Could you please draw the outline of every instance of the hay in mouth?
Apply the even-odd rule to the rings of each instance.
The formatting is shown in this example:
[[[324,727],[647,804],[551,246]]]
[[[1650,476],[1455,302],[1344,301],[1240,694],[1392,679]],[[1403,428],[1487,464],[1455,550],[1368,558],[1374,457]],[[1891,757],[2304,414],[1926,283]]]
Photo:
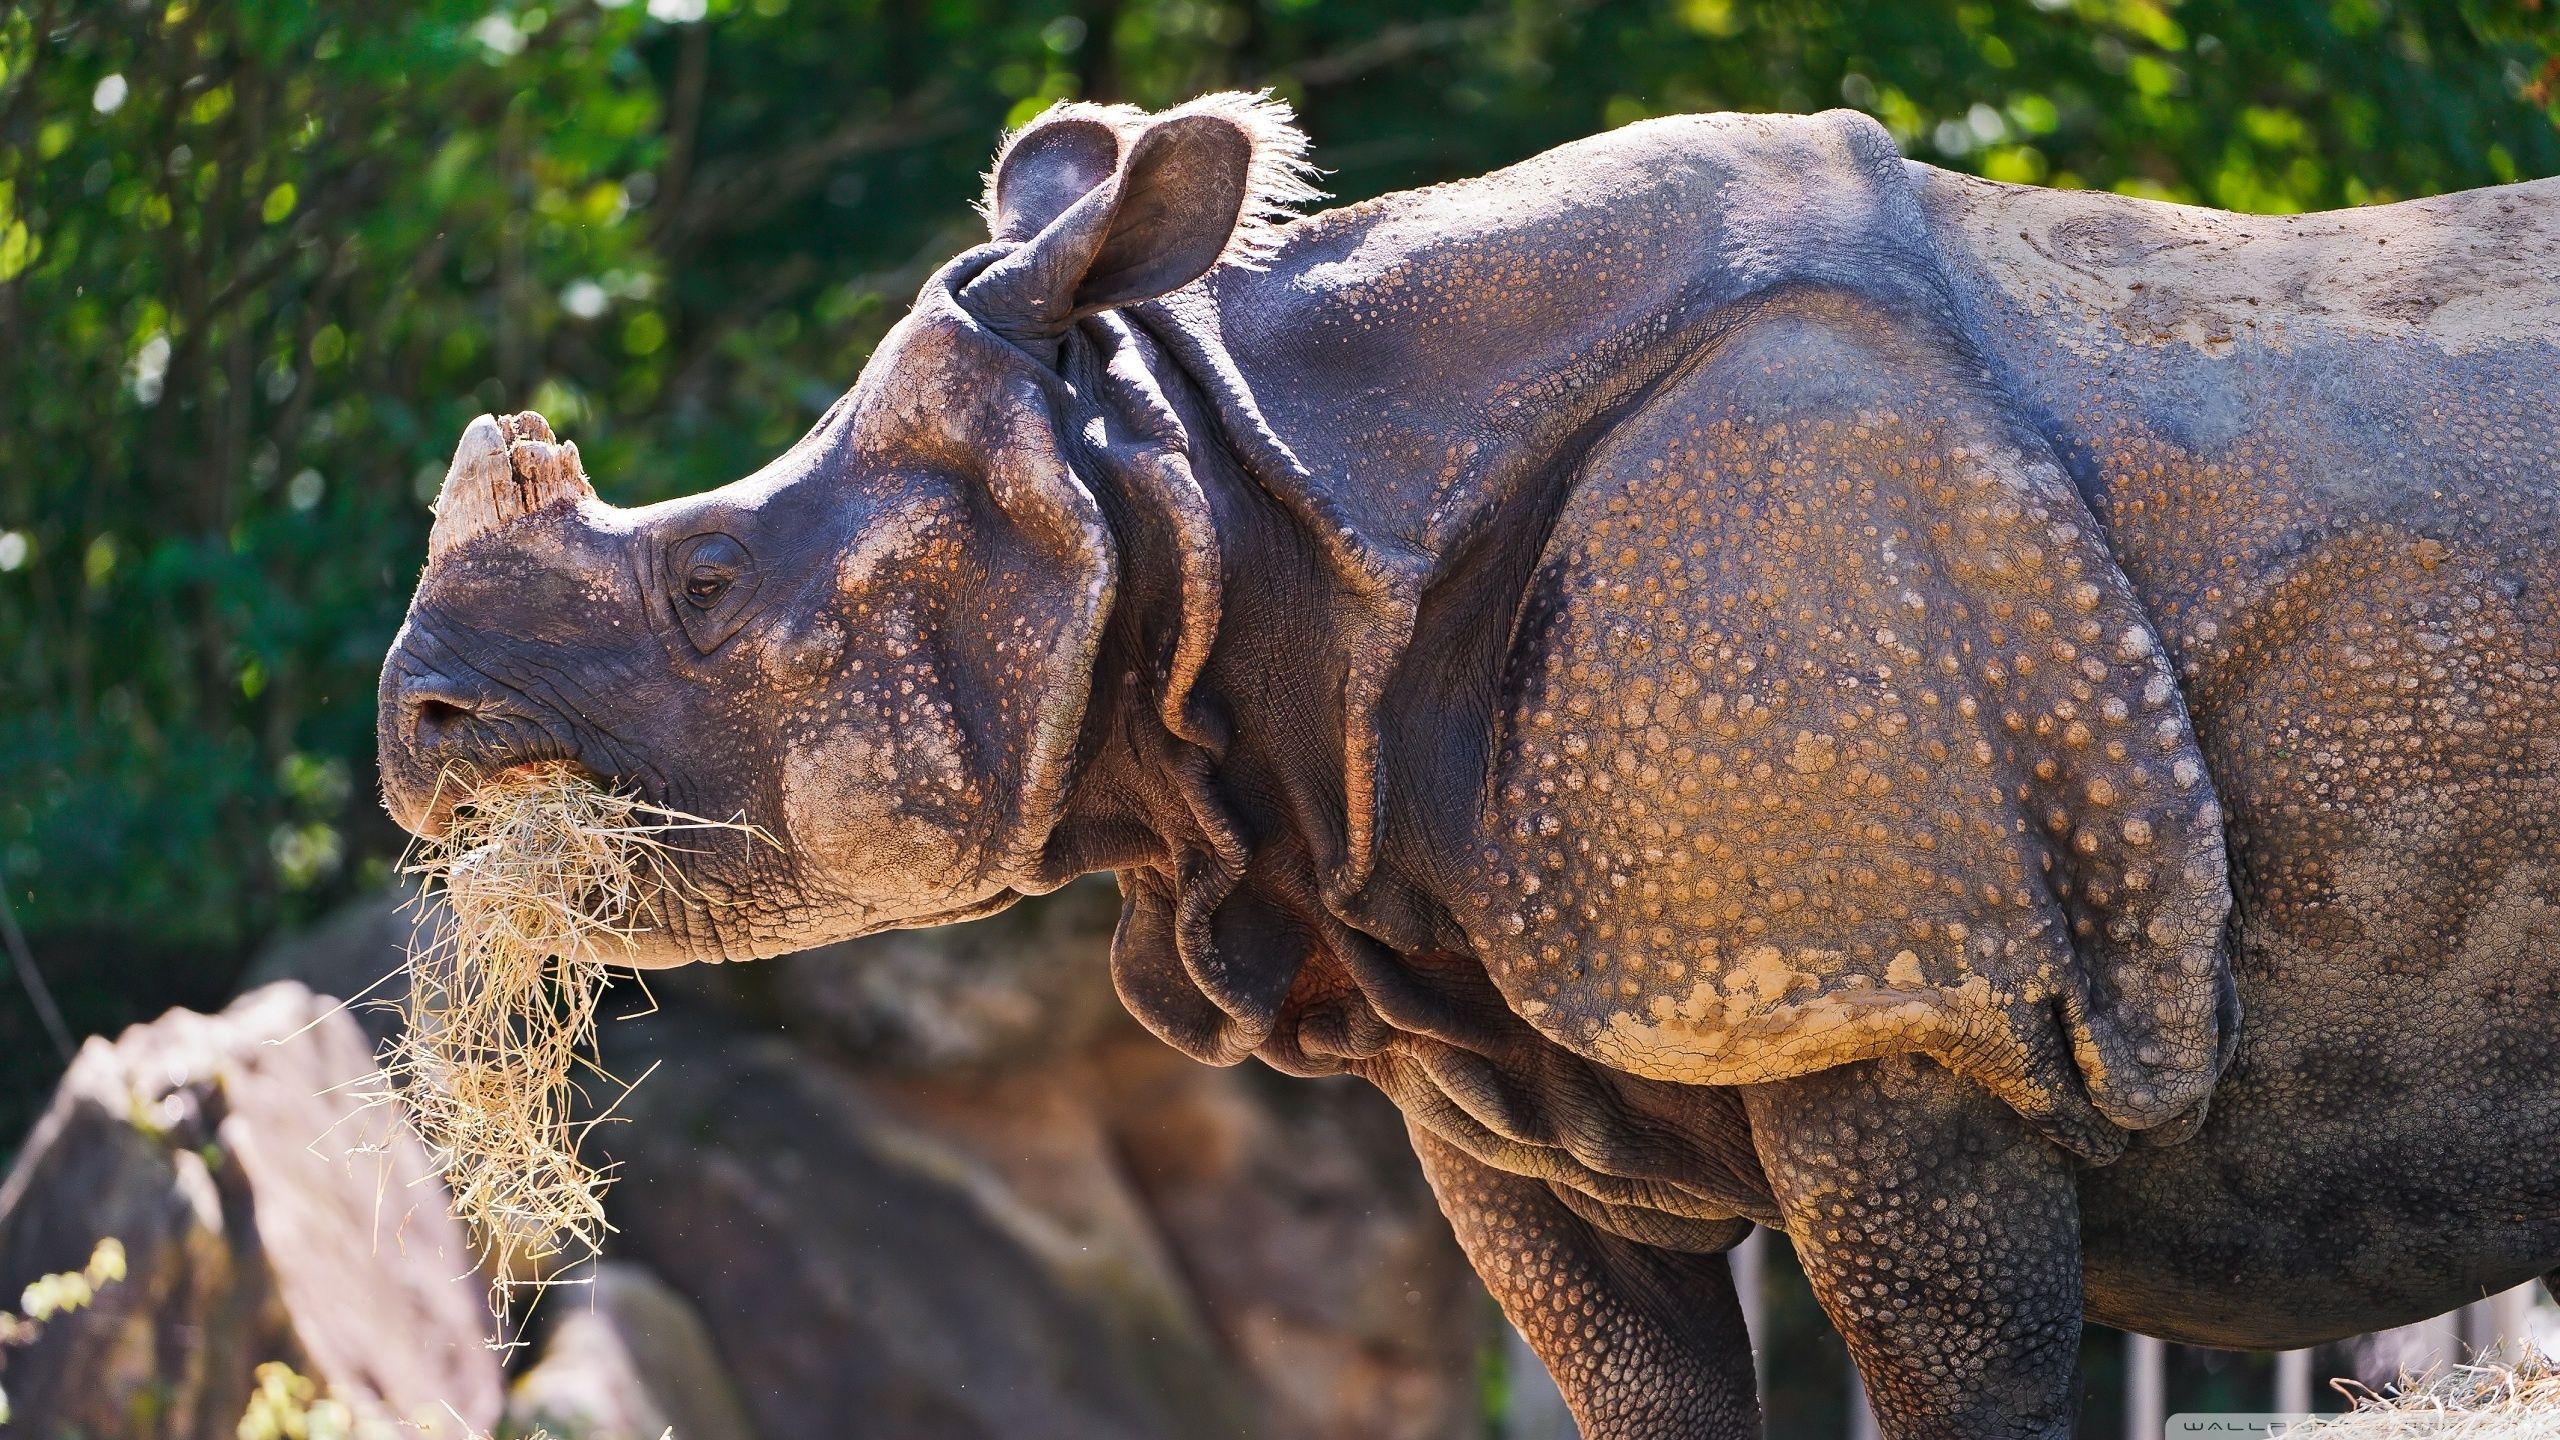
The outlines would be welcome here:
[[[496,1311],[518,1290],[542,1288],[596,1255],[609,1229],[601,1202],[611,1175],[579,1158],[579,1141],[612,1107],[583,1120],[577,1114],[592,1082],[609,1087],[615,1103],[629,1090],[592,1059],[599,1002],[611,978],[608,968],[681,886],[666,837],[673,831],[749,828],[670,812],[601,787],[570,766],[518,767],[470,787],[445,834],[415,846],[403,868],[423,881],[399,1034],[383,1057],[388,1083],[448,1184],[455,1211],[473,1231]]]

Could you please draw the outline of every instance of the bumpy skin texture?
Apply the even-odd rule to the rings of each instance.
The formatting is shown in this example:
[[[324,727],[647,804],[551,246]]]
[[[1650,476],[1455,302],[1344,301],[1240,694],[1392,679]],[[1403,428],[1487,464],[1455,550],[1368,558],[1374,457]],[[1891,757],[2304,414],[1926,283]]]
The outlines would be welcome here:
[[[2019,404],[2056,435],[2171,651],[2212,774],[2229,808],[2245,1039],[2197,1143],[2101,1171],[2084,1200],[2092,1312],[2113,1322],[2214,1343],[2298,1343],[2423,1314],[2520,1278],[2518,1260],[2551,1244],[2560,1113],[2550,1018],[2560,998],[2553,946],[2555,628],[2560,456],[2560,184],[2550,181],[2333,215],[2260,220],[1990,186],[1911,167],[1968,319]],[[2292,1297],[2276,1315],[2234,1300],[2260,1288]]]
[[[1746,1435],[1757,1433],[1759,1412],[1749,1338],[1729,1270],[1720,1256],[1644,1245],[1580,1218],[1548,1186],[1482,1164],[1419,1126],[1411,1132],[1417,1154],[1464,1251],[1500,1305],[1555,1377],[1585,1435]]]
[[[634,961],[740,960],[869,930],[976,914],[1098,868],[1118,871],[1127,904],[1110,963],[1130,1010],[1191,1056],[1369,1078],[1399,1104],[1469,1250],[1603,1440],[1745,1433],[1751,1410],[1717,1255],[1756,1222],[1793,1234],[1894,1435],[2061,1432],[2077,1317],[2216,1344],[2292,1346],[2422,1317],[2560,1263],[2560,854],[2555,854],[2560,181],[2339,215],[2265,220],[1969,182],[1908,163],[1861,117],[1701,117],[1636,125],[1481,179],[1370,202],[1234,237],[1293,183],[1294,143],[1274,111],[1216,96],[1171,115],[1069,106],[1007,146],[988,206],[996,240],[948,264],[811,436],[756,477],[641,512],[604,506],[536,419],[474,427],[382,694],[385,799],[413,829],[442,824],[445,769],[564,759],[696,813],[745,815],[777,843],[711,843]]]
[[[1940,1440],[2068,1434],[2082,1313],[2076,1173],[2068,1158],[1995,1100],[1924,1059],[1907,1054],[1752,1088],[1749,1105],[1767,1172],[1808,1277],[1859,1367],[1876,1412],[1895,1421],[1896,1435]]]
[[[1477,943],[1514,1007],[1546,1033],[1621,1070],[1689,1083],[1744,1084],[1915,1049],[1959,1068],[2094,1156],[2112,1158],[2110,1123],[2144,1130],[2199,1107],[2217,1072],[2225,890],[2220,816],[2156,638],[2041,440],[2009,426],[1961,358],[1912,335],[1915,325],[1865,302],[1774,297],[1700,365],[1661,387],[1589,456],[1526,604],[1493,808],[1509,829],[1476,876]]]

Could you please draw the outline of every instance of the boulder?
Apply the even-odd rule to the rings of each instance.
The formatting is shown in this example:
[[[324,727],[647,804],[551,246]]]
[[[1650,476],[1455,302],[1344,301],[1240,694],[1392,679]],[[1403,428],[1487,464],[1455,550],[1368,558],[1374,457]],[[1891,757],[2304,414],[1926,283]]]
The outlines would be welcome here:
[[[1128,1024],[1100,957],[1119,913],[1119,897],[1108,878],[1092,877],[992,918],[963,925],[893,932],[748,964],[691,967],[652,975],[651,985],[672,1001],[709,1004],[866,1068],[934,1073],[1015,1067],[1079,1050]]]
[[[1128,1176],[1226,1350],[1248,1370],[1271,1434],[1305,1439],[1424,1440],[1473,1433],[1475,1390],[1491,1312],[1420,1173],[1399,1115],[1362,1082],[1295,1080],[1257,1066],[1210,1070],[1141,1034],[1098,1052],[1096,1097]]]
[[[1118,903],[1108,882],[1085,882],[984,923],[875,937],[767,962],[652,973],[659,1014],[605,1025],[609,1068],[628,1078],[658,1065],[589,1144],[624,1170],[608,1200],[618,1281],[551,1292],[536,1318],[554,1326],[509,1407],[518,1422],[553,1414],[559,1435],[692,1433],[648,1379],[676,1362],[635,1357],[643,1269],[691,1306],[708,1338],[704,1368],[729,1373],[756,1436],[842,1434],[844,1415],[876,1416],[878,1433],[909,1437],[1226,1435],[1278,1440],[1400,1440],[1478,1434],[1478,1365],[1492,1315],[1439,1218],[1392,1109],[1367,1086],[1197,1066],[1144,1034],[1117,1007],[1104,956]],[[258,969],[352,996],[397,968],[410,919],[385,897],[270,951]]]
[[[920,1439],[1248,1436],[1277,1440],[1459,1436],[1476,1433],[1476,1360],[1487,1314],[1382,1099],[1363,1090],[1197,1067],[1128,1025],[1077,1052],[951,1075],[856,1070],[752,1030],[672,1011],[612,1031],[616,1070],[661,1067],[620,1106],[626,1121],[598,1134],[623,1177],[610,1201],[617,1254],[645,1262],[696,1302],[764,1437],[838,1433],[843,1415],[876,1417],[880,1433]]]
[[[1073,1081],[979,1096],[930,1119],[857,1076],[772,1036],[671,1012],[613,1029],[614,1068],[634,1074],[644,1056],[661,1067],[621,1103],[625,1122],[595,1136],[621,1170],[610,1200],[618,1256],[643,1261],[696,1303],[766,1439],[843,1433],[848,1415],[901,1440],[985,1440],[1034,1434],[1050,1440],[1130,1440],[1255,1433],[1248,1398],[1126,1188],[1114,1183],[1103,1137],[1075,1103]],[[949,1121],[955,1113],[991,1117],[1028,1149],[995,1160]],[[1038,1178],[1021,1186],[1014,1163]]]
[[[359,1095],[375,1072],[368,1038],[346,1013],[297,984],[274,984],[244,996],[218,1016],[180,1010],[83,1048],[0,1189],[0,1294],[12,1295],[39,1275],[78,1267],[103,1237],[122,1242],[128,1276],[101,1289],[90,1307],[50,1320],[32,1345],[8,1355],[6,1382],[20,1434],[110,1440],[233,1440],[264,1362],[287,1363],[349,1409],[366,1431],[455,1436],[498,1419],[502,1383],[471,1255],[415,1140]]]
[[[587,1285],[554,1293],[549,1324],[535,1361],[514,1383],[507,1398],[505,1431],[517,1435],[545,1432],[569,1440],[657,1440],[671,1429],[678,1440],[757,1440],[737,1391],[700,1316],[686,1300],[645,1267],[611,1260],[597,1267]]]

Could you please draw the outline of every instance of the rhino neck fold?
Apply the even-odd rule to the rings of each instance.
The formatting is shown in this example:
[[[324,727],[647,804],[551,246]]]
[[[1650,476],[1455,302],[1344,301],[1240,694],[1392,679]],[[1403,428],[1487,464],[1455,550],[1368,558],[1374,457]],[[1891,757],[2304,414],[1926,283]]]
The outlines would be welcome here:
[[[1136,322],[1106,315],[1079,325],[1060,358],[1080,411],[1059,428],[1079,438],[1075,462],[1105,509],[1123,559],[1123,582],[1094,679],[1079,785],[1047,860],[1053,872],[1116,869],[1125,901],[1111,961],[1123,1002],[1157,1036],[1204,1063],[1232,1064],[1251,1054],[1290,1074],[1360,1074],[1445,1138],[1512,1172],[1548,1176],[1607,1206],[1631,1207],[1699,1226],[1698,1245],[1719,1249],[1730,1217],[1764,1208],[1767,1194],[1731,1095],[1615,1074],[1549,1044],[1510,1011],[1440,903],[1429,855],[1446,853],[1473,821],[1488,741],[1480,695],[1492,689],[1518,597],[1570,465],[1543,467],[1547,487],[1505,497],[1513,512],[1474,531],[1513,535],[1515,549],[1463,543],[1447,555],[1376,538],[1263,422],[1250,385],[1225,356],[1210,316],[1153,306]],[[1661,1132],[1697,1137],[1675,1154],[1632,1144],[1626,1137]]]

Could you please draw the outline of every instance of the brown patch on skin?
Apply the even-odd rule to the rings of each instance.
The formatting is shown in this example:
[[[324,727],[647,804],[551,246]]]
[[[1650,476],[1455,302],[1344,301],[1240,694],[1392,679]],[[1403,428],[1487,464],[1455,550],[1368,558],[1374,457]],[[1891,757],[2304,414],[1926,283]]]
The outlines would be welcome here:
[[[2098,351],[2074,338],[2099,325],[2135,345],[2183,344],[2219,355],[2244,338],[2281,348],[2310,337],[2415,341],[2454,355],[2516,342],[2546,341],[2560,326],[2560,178],[2365,209],[2287,216],[2253,216],[2111,196],[2013,186],[1915,167],[1924,185],[1950,192],[1944,211],[1961,226],[1957,240],[1977,256],[2005,292],[2033,299],[2060,339],[2089,359]]]
[[[786,743],[782,769],[783,808],[793,817],[792,844],[805,851],[849,858],[829,872],[830,885],[855,895],[895,894],[911,885],[910,876],[962,873],[971,858],[931,813],[943,803],[960,804],[968,800],[953,730],[946,721],[940,726],[915,725],[884,733],[868,724],[833,724],[806,740]],[[906,776],[915,768],[944,776],[949,795],[931,796],[927,804],[911,805]],[[1002,887],[989,882],[976,895],[951,897],[962,902],[990,897]]]

